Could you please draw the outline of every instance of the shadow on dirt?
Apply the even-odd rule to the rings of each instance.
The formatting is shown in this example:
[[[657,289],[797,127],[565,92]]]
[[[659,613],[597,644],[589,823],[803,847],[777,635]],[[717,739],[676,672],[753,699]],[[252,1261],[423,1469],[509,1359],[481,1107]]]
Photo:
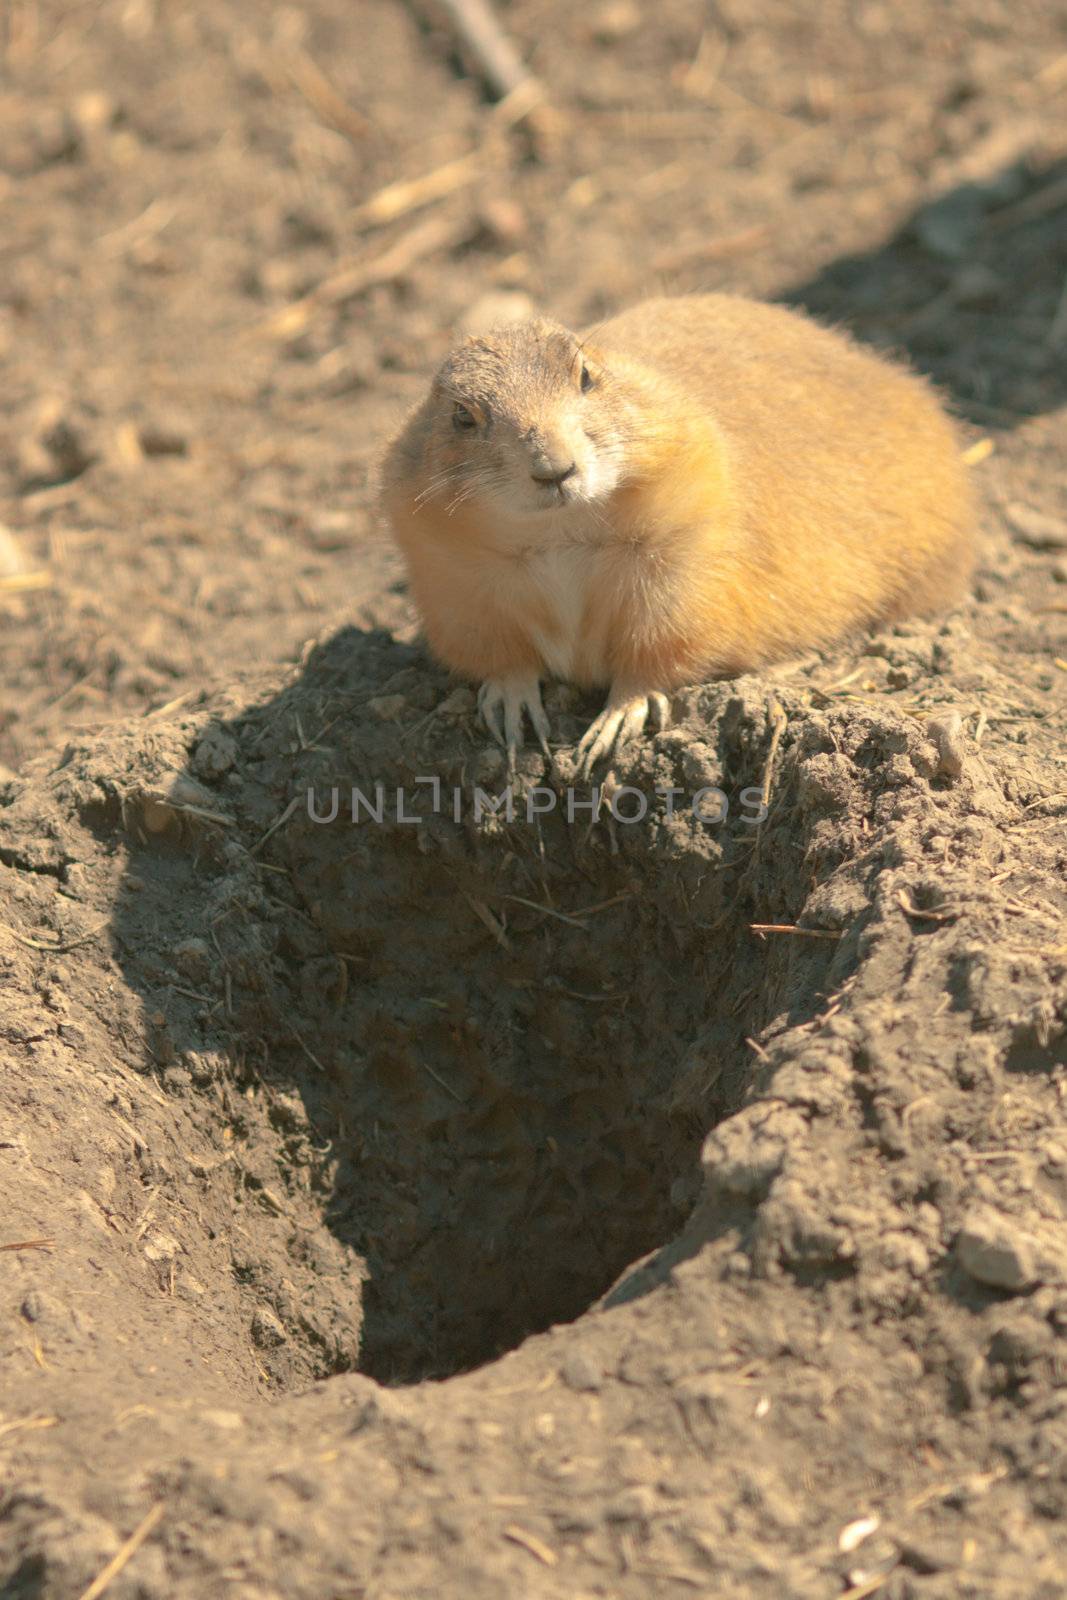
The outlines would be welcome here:
[[[748,920],[788,920],[800,910],[811,880],[795,817],[772,815],[759,842],[740,793],[760,782],[768,740],[765,702],[726,685],[701,692],[700,726],[717,728],[714,748],[691,725],[629,778],[633,810],[650,797],[643,823],[590,823],[584,789],[568,822],[564,790],[551,809],[528,813],[521,792],[513,822],[475,809],[475,787],[500,794],[499,758],[447,704],[448,680],[390,637],[348,629],[314,652],[296,683],[234,721],[199,729],[180,779],[124,804],[134,894],[120,896],[113,931],[126,978],[142,997],[162,1079],[199,1098],[198,1116],[213,1119],[220,1150],[233,1152],[217,1181],[239,1184],[242,1240],[234,1245],[235,1274],[284,1326],[290,1343],[312,1339],[311,1301],[338,1290],[316,1282],[310,1236],[322,1226],[344,1247],[353,1289],[365,1271],[360,1367],[387,1382],[442,1375],[482,1363],[540,1328],[578,1316],[633,1262],[677,1234],[700,1190],[699,1146],[706,1129],[741,1100],[755,1059],[749,1040],[773,1018],[799,1022],[814,1015],[854,961],[855,941],[758,941]],[[722,823],[694,821],[688,797],[709,786],[729,797]],[[320,1348],[312,1365],[320,1374],[352,1361],[349,1349]],[[678,815],[666,818],[655,786],[676,785]],[[259,1357],[285,1383],[285,1346]],[[556,728],[577,733],[584,718],[556,707]],[[287,1231],[280,1217],[301,1210],[315,1221]]]
[[[914,214],[892,237],[875,249],[835,260],[814,278],[790,288],[781,298],[829,322],[846,326],[862,341],[890,350],[904,351],[947,392],[957,412],[991,431],[1009,430],[1027,418],[1051,411],[1067,402],[1067,160],[1034,171],[1021,161],[985,181],[962,185]]]

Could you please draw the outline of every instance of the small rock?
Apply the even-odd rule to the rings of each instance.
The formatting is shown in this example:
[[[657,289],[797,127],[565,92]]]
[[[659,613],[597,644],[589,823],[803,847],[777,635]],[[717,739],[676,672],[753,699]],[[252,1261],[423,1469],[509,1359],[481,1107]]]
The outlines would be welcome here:
[[[1039,550],[1056,550],[1067,549],[1067,521],[1019,502],[1011,502],[1004,508],[1007,520],[1022,542],[1031,548]]]
[[[1067,560],[1062,560],[1054,563],[1051,570],[1051,575],[1054,581],[1061,584],[1067,584]]]
[[[950,712],[927,719],[926,730],[934,742],[938,754],[937,773],[955,779],[962,775],[967,749],[967,742],[963,732],[962,717],[956,712]]]
[[[1011,1219],[992,1212],[975,1212],[965,1221],[956,1239],[956,1253],[962,1267],[976,1281],[997,1289],[1017,1293],[1037,1283],[1037,1275],[1033,1244]]]
[[[193,767],[199,777],[209,780],[218,778],[233,767],[237,752],[236,740],[220,728],[209,728],[198,743],[192,758]]]
[[[583,1351],[578,1350],[570,1353],[564,1361],[560,1369],[560,1375],[569,1388],[577,1392],[596,1392],[602,1387],[603,1374],[599,1365]]]
[[[203,1053],[192,1051],[187,1051],[184,1056],[184,1061],[190,1073],[195,1084],[202,1086],[212,1083],[220,1076],[220,1070],[217,1058],[210,1053]]]
[[[238,1431],[244,1427],[244,1419],[238,1412],[219,1409],[209,1409],[200,1414],[201,1420],[212,1426],[229,1432]]]
[[[250,1329],[253,1340],[260,1348],[275,1348],[287,1342],[287,1334],[280,1320],[270,1308],[261,1305],[254,1312],[251,1320]]]
[[[158,835],[167,832],[176,819],[172,808],[152,797],[143,801],[141,813],[141,820],[146,831],[151,834]]]
[[[216,805],[216,799],[210,790],[206,788],[185,772],[179,771],[173,776],[165,787],[165,798],[171,805],[185,807],[196,807],[210,810]]]
[[[180,421],[174,418],[161,418],[142,423],[137,434],[140,449],[146,457],[183,456],[188,453],[189,439],[189,429]]]
[[[1015,1314],[1011,1320],[1002,1324],[994,1333],[989,1346],[989,1361],[1005,1366],[1015,1378],[1024,1377],[1028,1368],[1050,1352],[1055,1336],[1049,1322],[1043,1318],[1025,1314]]]
[[[309,541],[317,551],[330,552],[350,548],[357,536],[357,528],[352,513],[338,509],[314,511],[307,517],[305,527]]]
[[[70,1319],[69,1309],[65,1302],[47,1290],[30,1290],[23,1300],[20,1307],[21,1315],[29,1322],[59,1326],[66,1324]]]
[[[405,696],[400,694],[381,695],[368,701],[368,709],[382,721],[398,721],[407,708],[408,702]]]
[[[40,404],[32,415],[17,450],[17,465],[19,488],[25,491],[66,482],[79,477],[91,464],[94,457],[87,444],[82,426],[66,402],[58,397],[53,397]]]

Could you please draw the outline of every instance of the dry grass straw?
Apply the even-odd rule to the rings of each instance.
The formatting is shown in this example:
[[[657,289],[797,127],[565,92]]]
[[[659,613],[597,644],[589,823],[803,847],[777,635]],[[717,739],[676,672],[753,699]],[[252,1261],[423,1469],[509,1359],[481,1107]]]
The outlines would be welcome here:
[[[126,1566],[160,1521],[164,1513],[163,1502],[156,1502],[109,1562],[77,1600],[98,1600]]]

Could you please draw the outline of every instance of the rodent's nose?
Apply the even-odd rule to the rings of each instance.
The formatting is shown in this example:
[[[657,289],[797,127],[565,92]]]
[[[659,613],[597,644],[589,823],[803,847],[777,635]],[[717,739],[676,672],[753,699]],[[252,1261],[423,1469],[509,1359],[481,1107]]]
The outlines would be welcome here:
[[[532,471],[531,475],[535,482],[548,486],[559,487],[577,471],[576,461],[572,460],[566,467],[556,470],[549,470],[541,472]]]

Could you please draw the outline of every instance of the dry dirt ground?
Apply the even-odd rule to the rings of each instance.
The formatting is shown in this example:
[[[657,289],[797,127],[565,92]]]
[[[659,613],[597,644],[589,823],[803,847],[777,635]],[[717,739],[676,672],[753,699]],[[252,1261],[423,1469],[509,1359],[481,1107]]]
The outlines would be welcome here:
[[[1067,10],[1057,4],[751,0],[500,4],[506,27],[549,88],[554,116],[509,124],[479,87],[441,17],[389,0],[274,6],[255,0],[10,0],[0,14],[0,490],[3,701],[0,705],[0,1592],[11,1600],[362,1600],[728,1596],[765,1600],[1058,1600],[1067,1590],[1067,842],[1067,434]],[[460,689],[425,659],[371,504],[374,457],[463,321],[488,294],[521,294],[578,324],[651,290],[713,287],[783,297],[909,356],[939,381],[962,419],[985,509],[975,597],[954,617],[896,629],[825,659],[677,696],[674,728],[636,749],[617,775],[652,802],[642,822],[475,814],[472,789],[501,775]],[[389,183],[445,170],[435,198],[392,215],[367,203]],[[557,688],[550,697],[560,763],[592,706]],[[351,789],[387,789],[381,821],[351,818]],[[730,802],[718,822],[695,817],[690,798],[713,786]],[[760,824],[742,792],[767,787]],[[930,724],[962,718],[955,747]],[[523,783],[554,780],[528,755]]]

